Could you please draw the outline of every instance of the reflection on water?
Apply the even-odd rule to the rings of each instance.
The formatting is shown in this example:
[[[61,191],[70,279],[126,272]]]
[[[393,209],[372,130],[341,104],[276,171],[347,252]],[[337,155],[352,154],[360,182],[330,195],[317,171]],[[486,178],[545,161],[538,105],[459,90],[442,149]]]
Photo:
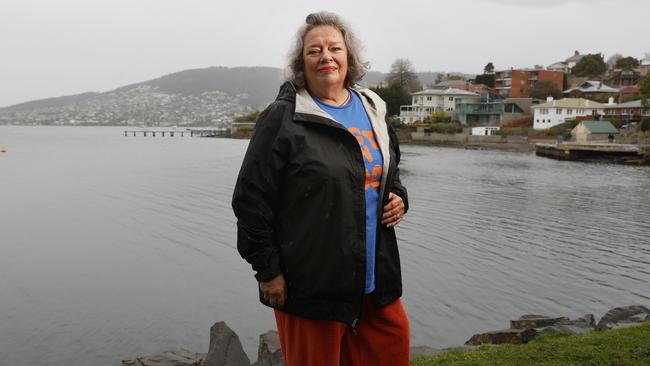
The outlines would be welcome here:
[[[230,195],[247,140],[124,137],[119,128],[56,128],[0,127],[0,145],[9,148],[0,158],[0,351],[6,364],[40,365],[45,364],[87,365],[115,365],[122,359],[182,347],[207,352],[209,326],[223,319],[239,334],[249,355],[255,358],[258,334],[274,327],[272,313],[259,304],[251,271],[235,252],[235,221],[230,208]],[[613,306],[650,302],[650,247],[647,239],[650,233],[650,168],[554,161],[525,154],[404,146],[402,177],[409,190],[411,207],[406,219],[398,228],[404,277],[404,301],[412,322],[412,343],[440,347],[460,344],[476,332],[506,327],[509,319],[528,313],[577,317],[591,311],[598,317]]]

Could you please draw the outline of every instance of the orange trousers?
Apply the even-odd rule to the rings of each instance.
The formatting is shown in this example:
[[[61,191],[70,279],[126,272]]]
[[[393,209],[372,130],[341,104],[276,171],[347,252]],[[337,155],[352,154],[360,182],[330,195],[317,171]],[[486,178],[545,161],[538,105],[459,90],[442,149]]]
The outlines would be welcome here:
[[[285,366],[409,366],[409,322],[400,299],[383,307],[377,307],[374,303],[374,295],[365,295],[361,317],[355,328],[356,335],[350,326],[344,323],[333,321],[307,319],[275,310],[275,314]]]

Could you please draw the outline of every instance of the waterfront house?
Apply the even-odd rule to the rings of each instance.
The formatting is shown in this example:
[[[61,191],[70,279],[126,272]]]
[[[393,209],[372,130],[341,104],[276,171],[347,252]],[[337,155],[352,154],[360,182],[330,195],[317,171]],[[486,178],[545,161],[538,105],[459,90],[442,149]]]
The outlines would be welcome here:
[[[600,142],[613,141],[615,135],[619,135],[619,131],[609,121],[581,121],[571,132],[572,137],[575,142],[585,143],[592,142]]]
[[[526,69],[509,69],[511,70],[497,71],[495,74],[495,89],[498,94],[507,97],[529,97],[529,89],[533,87],[538,81],[547,80],[551,81],[557,86],[558,90],[562,90],[564,81],[564,72],[560,71],[554,71],[539,69],[528,70]]]
[[[602,81],[594,80],[587,80],[574,87],[563,91],[563,95],[574,98],[602,98],[608,94],[619,94],[619,89],[607,86]]]
[[[499,125],[513,121],[530,115],[532,100],[531,98],[508,98],[492,93],[481,93],[478,99],[465,100],[461,101],[457,104],[456,109],[458,119],[462,124],[479,125]]]
[[[530,107],[533,111],[533,127],[537,130],[543,130],[565,122],[568,120],[573,120],[580,116],[596,116],[604,114],[605,105],[589,100],[581,98],[567,98],[559,100],[554,100],[550,96],[545,103]]]
[[[644,117],[650,117],[650,106],[643,106],[641,100],[637,100],[624,103],[614,104],[609,104],[605,106],[605,114],[606,118],[616,118],[626,122],[636,122],[640,121]]]
[[[456,119],[456,104],[468,100],[475,100],[479,99],[479,94],[458,89],[452,88],[448,88],[444,90],[429,89],[417,92],[412,94],[412,105],[404,105],[400,107],[400,111],[399,118],[402,123],[413,123],[417,121],[423,121],[435,112],[444,112]]]

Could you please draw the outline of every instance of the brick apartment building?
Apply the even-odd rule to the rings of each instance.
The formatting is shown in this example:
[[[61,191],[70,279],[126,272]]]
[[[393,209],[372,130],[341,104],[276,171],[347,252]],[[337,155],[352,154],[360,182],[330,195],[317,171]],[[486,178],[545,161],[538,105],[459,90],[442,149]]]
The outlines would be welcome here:
[[[521,97],[529,97],[529,90],[537,81],[546,80],[554,81],[559,91],[563,91],[564,81],[564,73],[560,71],[554,71],[538,69],[539,70],[530,70],[510,69],[512,70],[497,71],[495,74],[495,87],[497,94],[506,97],[516,98]]]

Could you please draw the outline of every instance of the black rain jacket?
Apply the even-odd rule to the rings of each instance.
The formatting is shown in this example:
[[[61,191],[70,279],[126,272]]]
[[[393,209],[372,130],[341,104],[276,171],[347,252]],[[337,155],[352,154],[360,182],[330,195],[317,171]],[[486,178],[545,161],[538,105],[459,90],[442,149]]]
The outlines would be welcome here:
[[[360,147],[355,137],[316,104],[306,90],[287,82],[281,88],[276,100],[260,116],[243,161],[234,192],[232,204],[237,220],[237,248],[242,257],[251,264],[257,281],[267,281],[282,273],[287,283],[288,297],[281,311],[311,319],[332,320],[353,324],[359,319],[364,292],[366,256],[365,241],[365,167]],[[371,122],[384,162],[380,190],[379,221],[390,192],[400,195],[408,209],[407,191],[400,182],[398,165],[400,158],[397,136],[385,119],[385,103],[372,91],[354,85],[353,91],[359,94]],[[394,229],[378,223],[376,251],[376,303],[381,306],[391,303],[402,295],[400,262]],[[263,299],[260,292],[260,302],[270,305]]]

